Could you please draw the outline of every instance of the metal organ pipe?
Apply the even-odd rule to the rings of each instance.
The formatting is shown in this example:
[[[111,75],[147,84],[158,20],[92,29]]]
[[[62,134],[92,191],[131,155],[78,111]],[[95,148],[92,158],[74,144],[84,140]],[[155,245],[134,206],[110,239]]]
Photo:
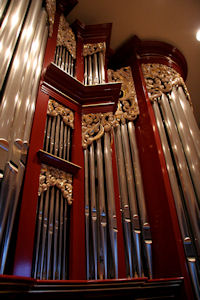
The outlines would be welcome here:
[[[177,179],[169,147],[161,115],[157,101],[153,101],[153,107],[160,136],[163,150],[165,158],[170,181],[175,202],[178,218],[181,233],[185,250],[190,272],[197,296],[199,294],[198,281],[197,263],[195,255],[194,247],[192,241],[192,237],[190,231],[188,227],[187,217],[184,208],[183,204],[179,185]]]
[[[0,53],[4,53],[0,55],[0,72],[1,76],[0,81],[0,89],[1,89],[8,69],[10,62],[12,58],[14,49],[16,45],[17,40],[19,36],[25,15],[29,2],[28,0],[14,0],[16,1],[11,1],[5,17],[2,24],[0,31]]]

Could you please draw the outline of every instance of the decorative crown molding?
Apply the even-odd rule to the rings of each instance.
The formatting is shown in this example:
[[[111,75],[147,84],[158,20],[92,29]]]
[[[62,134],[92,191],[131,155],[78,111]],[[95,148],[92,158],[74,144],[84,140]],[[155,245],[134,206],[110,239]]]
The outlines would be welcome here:
[[[121,84],[121,94],[118,102],[118,106],[117,110],[115,114],[115,117],[118,122],[122,122],[123,124],[127,121],[125,120],[132,121],[139,115],[139,109],[136,96],[136,93],[132,76],[131,68],[129,67],[125,67],[115,71],[109,69],[107,73],[109,82],[120,82]]]
[[[148,90],[150,100],[154,101],[155,100],[160,97],[161,97],[162,93],[169,93],[171,92],[173,87],[176,86],[182,86],[188,99],[191,105],[191,100],[186,86],[183,79],[179,73],[166,65],[160,64],[142,64],[142,69],[146,84],[147,92]]]
[[[57,39],[57,46],[65,46],[75,60],[76,57],[76,42],[75,35],[69,25],[64,15],[62,14],[61,13],[59,24]]]
[[[106,48],[106,44],[105,42],[101,42],[99,43],[90,44],[88,43],[89,44],[84,44],[83,49],[83,56],[91,55],[99,52],[103,52],[103,54],[105,54]]]
[[[61,190],[63,196],[68,202],[68,204],[72,204],[72,175],[67,173],[63,171],[50,166],[45,165],[43,164],[41,168],[41,171],[39,179],[39,189],[38,194],[39,196],[51,186],[54,186]]]
[[[49,99],[48,103],[47,114],[51,116],[52,117],[57,117],[55,116],[60,115],[62,118],[64,123],[69,126],[73,129],[74,127],[74,114],[70,109],[65,107],[57,102],[53,99]]]
[[[49,25],[49,37],[51,37],[53,33],[53,28],[55,16],[56,8],[56,0],[46,0],[46,10],[48,15]]]

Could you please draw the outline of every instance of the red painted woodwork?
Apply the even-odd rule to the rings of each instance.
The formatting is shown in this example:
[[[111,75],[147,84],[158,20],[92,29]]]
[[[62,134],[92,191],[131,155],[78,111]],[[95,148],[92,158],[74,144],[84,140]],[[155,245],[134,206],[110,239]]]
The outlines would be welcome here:
[[[76,161],[76,162],[81,168],[79,172],[73,177],[73,202],[71,214],[70,231],[70,247],[69,260],[70,264],[69,275],[69,279],[86,279],[86,265],[85,242],[85,217],[84,194],[84,159],[81,136],[82,132],[81,119],[81,110],[75,114],[74,127],[72,139],[72,150],[71,155],[72,161]]]
[[[118,257],[118,274],[119,278],[126,278],[126,269],[125,256],[124,241],[123,234],[122,221],[122,217],[120,207],[120,198],[118,180],[117,169],[116,158],[115,147],[113,142],[112,147],[112,157],[113,177],[114,185],[115,197],[116,215],[117,221],[117,225],[118,233],[117,237]]]
[[[141,69],[141,63],[145,62],[166,64],[180,72],[185,79],[187,72],[187,65],[185,60],[181,53],[175,48],[165,43],[145,41],[140,41],[137,37],[133,37],[121,47],[117,51],[111,59],[110,67],[115,69],[127,65],[131,66],[137,97],[140,113],[135,123],[137,144],[138,144],[141,167],[144,185],[144,189],[153,242],[152,244],[153,258],[153,270],[154,278],[160,278],[174,276],[185,276],[184,287],[187,299],[191,299],[193,294],[183,246],[177,217],[176,210],[165,161],[158,130],[152,106],[148,97],[148,94],[145,87],[145,83]]]
[[[57,156],[51,154],[45,151],[40,149],[37,154],[38,154],[39,159],[41,163],[47,164],[59,169],[60,169],[66,172],[74,175],[75,174],[81,169],[81,167],[69,161],[67,161]]]
[[[96,104],[105,105],[105,106],[110,105],[113,112],[116,110],[118,100],[120,91],[121,83],[112,83],[97,85],[86,86],[62,70],[53,63],[51,63],[47,68],[44,77],[45,84],[46,83],[52,86],[58,90],[66,95],[78,104],[84,105],[83,110],[87,106],[87,110],[93,111]],[[101,111],[101,106],[98,110]],[[98,106],[95,107],[98,109]]]

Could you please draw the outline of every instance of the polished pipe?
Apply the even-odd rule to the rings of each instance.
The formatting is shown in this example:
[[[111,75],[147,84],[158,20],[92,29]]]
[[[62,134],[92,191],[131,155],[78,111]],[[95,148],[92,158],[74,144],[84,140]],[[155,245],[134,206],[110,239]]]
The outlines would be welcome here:
[[[60,191],[57,189],[55,193],[56,193],[56,195],[54,201],[54,215],[53,232],[53,270],[52,279],[58,279],[58,269],[59,265],[58,264],[58,255],[57,251],[59,242],[58,234],[60,222],[59,217],[59,195]]]
[[[0,111],[0,117],[1,121],[0,126],[0,147],[8,149],[10,140],[10,133],[13,123],[15,117],[15,113],[16,109],[19,104],[19,96],[22,83],[21,80],[24,76],[27,65],[27,61],[29,54],[30,49],[34,35],[36,25],[41,7],[42,1],[32,1],[29,11],[16,52],[15,57],[8,78],[1,104]],[[14,3],[15,1],[11,2]]]
[[[67,141],[67,147],[66,160],[68,160],[69,162],[70,158],[70,152],[71,148],[70,150],[71,146],[71,130],[70,126],[68,126],[68,130]]]
[[[90,178],[90,189],[91,209],[91,224],[92,230],[93,250],[93,255],[94,259],[93,263],[94,267],[94,278],[97,279],[98,279],[98,254],[97,256],[98,248],[98,241],[97,237],[98,233],[98,227],[97,229],[98,219],[97,214],[98,214],[97,210],[96,197],[95,177],[95,164],[94,151],[94,147],[93,142],[90,146],[89,154],[89,158]]]
[[[16,0],[11,2],[7,12],[0,29],[0,75],[1,73],[0,82],[0,89],[1,89],[10,63],[12,58],[15,46],[16,46],[17,40],[20,34],[25,15],[28,7],[29,1],[27,0]]]
[[[200,254],[200,244],[199,221],[199,209],[196,197],[190,175],[185,157],[180,139],[177,130],[168,100],[166,95],[162,94],[161,101],[161,109],[163,114],[170,140],[173,153],[182,187],[184,195],[185,201],[191,224],[198,253]]]
[[[66,199],[65,200],[61,194],[61,198],[63,203],[63,212],[64,210],[63,219],[64,223],[63,228],[63,249],[62,266],[62,279],[67,279],[67,247],[67,242],[66,244],[67,236],[67,226],[68,222],[67,217],[67,209],[68,207]]]
[[[50,134],[52,121],[52,117],[48,115],[47,116],[47,123],[46,136],[45,151],[49,152],[48,151],[50,142]]]
[[[60,131],[59,146],[59,152],[58,156],[61,158],[62,158],[63,150],[63,141],[64,127],[64,123],[62,119],[61,118],[60,127]]]
[[[40,51],[41,42],[43,38],[46,23],[47,15],[46,11],[42,10],[40,17],[40,21],[37,26],[29,55],[29,59],[24,77],[23,84],[21,90],[19,94],[18,103],[16,109],[14,122],[13,126],[14,132],[14,143],[16,147],[21,148],[23,144],[23,140],[26,123],[27,111],[29,107],[31,96],[32,90],[34,83],[34,79]]]
[[[68,130],[67,125],[64,124],[64,135],[63,148],[64,146],[63,151],[63,159],[66,159],[67,153],[66,155],[67,151],[67,138]]]
[[[68,72],[68,66],[69,54],[67,49],[66,48],[65,62],[65,70],[64,68],[65,72]]]
[[[118,270],[117,239],[117,232],[118,234],[117,225],[116,212],[115,205],[115,201],[114,184],[113,180],[112,161],[111,148],[110,137],[110,133],[106,132],[105,131],[104,138],[104,154],[105,170],[106,186],[108,211],[109,225],[109,230],[111,245],[112,256],[114,265],[113,267],[114,271],[114,274],[115,278],[118,278]]]
[[[44,199],[44,193],[43,191],[38,200],[39,201],[38,204],[37,221],[37,233],[36,238],[35,255],[34,268],[33,273],[33,277],[36,278],[37,278],[37,272],[38,264],[40,253],[39,254],[40,239],[42,231],[42,217],[43,213]]]
[[[99,52],[99,69],[100,83],[105,83],[105,69],[104,64],[105,64],[104,60],[104,56],[103,52]]]
[[[87,56],[85,56],[84,59],[84,84],[87,85],[88,83],[88,68],[87,63],[88,59],[87,61]]]
[[[59,113],[56,117],[56,126],[55,124],[56,128],[55,131],[55,135],[54,150],[54,154],[57,155],[58,153],[59,140],[60,126],[60,120],[61,122],[60,118],[61,120]]]
[[[93,61],[93,70],[92,79],[93,77],[92,84],[93,84],[95,85],[99,83],[98,67],[97,59],[97,55],[95,52],[92,57]]]
[[[59,206],[59,228],[58,245],[58,279],[61,280],[62,278],[62,257],[63,239],[63,229],[64,225],[63,216],[63,199],[61,195],[61,192],[58,193],[60,193]]]
[[[85,149],[84,152],[84,177],[85,195],[85,223],[86,241],[86,272],[87,280],[91,279],[90,278],[90,252],[89,241],[90,237],[89,230],[89,172],[88,163],[89,165],[88,158],[88,149]]]
[[[107,221],[106,210],[105,197],[104,182],[103,161],[103,156],[102,152],[101,139],[98,139],[97,142],[96,157],[97,155],[97,170],[98,188],[98,192],[97,196],[98,196],[99,209],[100,223],[100,236],[99,241],[100,239],[100,245],[98,261],[100,266],[100,279],[107,279],[107,271],[108,267],[107,256]]]
[[[2,17],[5,9],[8,2],[8,0],[2,0],[0,3],[0,21]]]
[[[49,151],[52,155],[53,153],[54,146],[55,136],[55,131],[56,121],[56,117],[53,117],[51,129],[50,138],[50,149]]]
[[[195,189],[198,198],[199,204],[200,206],[200,186],[199,182],[200,176],[200,160],[196,151],[196,148],[194,144],[193,139],[190,133],[190,131],[188,127],[187,121],[178,98],[178,95],[176,91],[176,88],[174,87],[171,94],[170,102],[176,125],[180,136],[184,151],[187,161],[191,176]]]
[[[129,206],[128,197],[126,178],[125,167],[122,145],[121,133],[120,126],[117,126],[116,130],[115,131],[115,139],[117,164],[119,185],[120,191],[120,195],[122,212],[123,222],[125,241],[125,246],[127,258],[129,273],[130,277],[133,277],[132,255],[131,236],[131,222]]]
[[[122,141],[125,164],[126,176],[128,190],[129,200],[131,215],[132,226],[133,232],[132,231],[133,236],[134,246],[136,252],[134,261],[135,269],[136,272],[139,277],[143,276],[143,267],[142,263],[141,246],[141,230],[139,222],[139,218],[135,190],[135,184],[133,174],[132,162],[131,157],[130,148],[127,129],[127,125],[125,124],[121,124],[121,129]]]
[[[68,68],[67,73],[70,74],[71,74],[71,60],[72,58],[69,52],[68,59]]]
[[[92,59],[90,54],[88,57],[87,55],[88,59],[88,85],[92,85]]]
[[[144,193],[144,189],[143,185],[142,176],[140,165],[138,149],[136,140],[134,123],[130,120],[128,123],[128,129],[130,145],[132,161],[133,163],[133,167],[135,178],[135,183],[138,201],[139,210],[140,214],[140,218],[142,226],[142,228],[141,228],[144,241],[144,248],[145,256],[147,260],[148,272],[150,278],[152,278],[152,241],[149,222],[148,220],[145,201]]]
[[[178,98],[179,100],[185,115],[191,135],[192,135],[194,144],[200,160],[200,132],[195,118],[193,112],[192,108],[188,100],[187,99],[183,90],[182,87],[178,87]]]

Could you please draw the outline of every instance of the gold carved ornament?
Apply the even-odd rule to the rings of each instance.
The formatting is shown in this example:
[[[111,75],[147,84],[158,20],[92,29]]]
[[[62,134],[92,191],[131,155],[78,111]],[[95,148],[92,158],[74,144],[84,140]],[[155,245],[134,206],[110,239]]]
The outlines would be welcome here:
[[[64,124],[70,126],[73,130],[74,126],[74,114],[70,109],[65,107],[57,102],[53,99],[49,99],[48,103],[47,114],[52,117],[57,117],[55,116],[60,115],[62,117]]]
[[[87,43],[89,44],[84,44],[83,49],[83,56],[85,56],[92,55],[96,53],[101,52],[104,54],[105,54],[106,48],[106,43],[104,42],[100,42],[98,43],[93,43],[95,44]]]
[[[132,77],[131,69],[128,67],[121,69],[117,71],[108,70],[108,75],[109,81],[114,82],[122,82],[121,92],[121,96],[118,102],[118,108],[115,114],[111,113],[112,112],[106,113],[88,114],[82,116],[82,145],[85,150],[92,142],[101,138],[104,134],[104,132],[112,131],[115,127],[120,125],[120,123],[124,124],[128,121],[132,121],[136,118],[139,113],[139,110],[136,98],[136,94]]]
[[[56,8],[56,0],[46,0],[46,10],[48,15],[49,27],[49,37],[51,37],[53,33],[53,28],[55,16]]]
[[[176,86],[182,86],[187,97],[191,105],[191,100],[186,86],[183,79],[178,72],[177,72],[173,69],[165,65],[161,64],[142,64],[142,68],[144,77],[145,79],[147,90],[148,91],[150,100],[152,101],[156,100],[161,97],[162,93],[169,93],[171,92],[173,87]]]
[[[59,22],[59,25],[57,39],[57,46],[62,46],[66,47],[69,52],[74,59],[76,58],[76,41],[75,36],[67,21],[66,20],[65,16],[62,14],[61,14]]]
[[[55,187],[59,189],[62,193],[63,198],[67,200],[68,204],[71,205],[73,200],[72,197],[72,175],[67,173],[63,171],[50,166],[45,165],[43,164],[41,168],[41,171],[39,179],[39,189],[38,194],[39,196],[50,187]]]

